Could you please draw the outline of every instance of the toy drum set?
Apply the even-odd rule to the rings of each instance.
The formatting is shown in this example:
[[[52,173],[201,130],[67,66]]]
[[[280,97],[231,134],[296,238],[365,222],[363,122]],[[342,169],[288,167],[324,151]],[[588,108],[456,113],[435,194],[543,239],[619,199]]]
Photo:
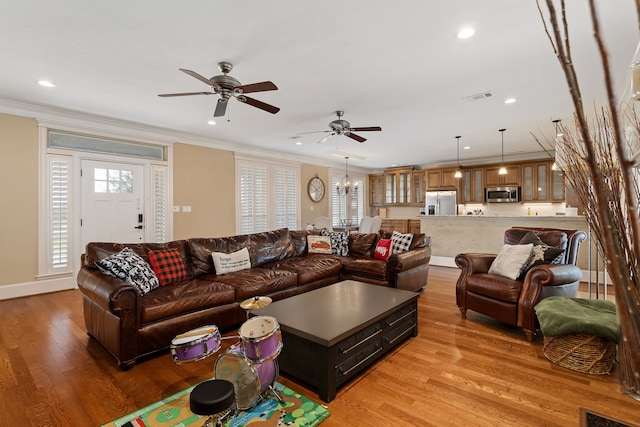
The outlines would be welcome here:
[[[185,364],[204,359],[217,352],[223,339],[239,339],[239,342],[231,346],[217,358],[214,369],[215,386],[210,380],[200,384],[192,391],[191,400],[192,412],[201,415],[211,415],[205,425],[221,425],[222,419],[235,413],[239,410],[248,410],[254,408],[269,392],[281,403],[285,403],[274,388],[279,372],[277,358],[283,346],[279,323],[275,318],[268,316],[251,317],[241,325],[238,336],[222,337],[216,325],[203,326],[176,336],[171,342],[170,350],[175,364]],[[269,304],[272,299],[265,297],[256,297],[240,303],[242,308],[247,309],[261,308]],[[233,405],[229,404],[229,397],[223,382],[228,382],[233,385],[234,397]]]

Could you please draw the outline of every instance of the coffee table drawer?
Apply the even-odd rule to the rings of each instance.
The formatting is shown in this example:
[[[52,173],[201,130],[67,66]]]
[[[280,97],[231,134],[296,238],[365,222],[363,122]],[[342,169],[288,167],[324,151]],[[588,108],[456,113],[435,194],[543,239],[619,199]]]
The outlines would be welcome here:
[[[415,302],[404,307],[400,310],[390,315],[384,320],[383,341],[385,347],[394,347],[398,342],[407,337],[415,334],[417,322],[417,303]]]
[[[350,358],[364,347],[369,345],[373,342],[382,342],[381,340],[383,333],[381,322],[378,322],[356,333],[340,342],[337,346],[337,356],[336,354],[337,363],[340,364],[344,361]]]
[[[335,366],[336,386],[339,386],[360,372],[376,360],[379,355],[383,350],[382,335],[376,335],[378,338],[373,341],[368,341],[363,344],[365,346],[359,346],[359,350],[354,352],[350,352],[350,356]]]

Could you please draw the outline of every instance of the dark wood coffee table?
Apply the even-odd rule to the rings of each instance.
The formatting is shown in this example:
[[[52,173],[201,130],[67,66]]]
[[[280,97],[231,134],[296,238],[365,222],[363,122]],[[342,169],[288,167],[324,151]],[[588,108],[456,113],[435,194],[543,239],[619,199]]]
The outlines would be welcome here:
[[[417,303],[419,293],[348,280],[275,302],[264,308],[253,310],[249,313],[254,316],[271,316],[277,318],[282,334],[283,348],[277,360],[281,371],[318,389],[319,397],[328,403],[335,398],[337,388],[369,366],[408,337],[417,335],[418,314]]]

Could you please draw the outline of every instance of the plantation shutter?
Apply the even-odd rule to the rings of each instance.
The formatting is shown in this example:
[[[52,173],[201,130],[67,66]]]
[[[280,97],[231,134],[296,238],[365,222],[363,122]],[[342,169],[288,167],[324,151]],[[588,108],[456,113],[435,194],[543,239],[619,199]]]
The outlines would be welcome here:
[[[240,233],[245,234],[257,232],[267,231],[268,227],[267,220],[267,181],[268,171],[266,165],[251,164],[243,161],[240,167],[240,215],[241,219],[240,224]]]
[[[48,174],[49,178],[48,199],[49,222],[48,267],[48,272],[53,273],[57,272],[70,271],[70,265],[69,261],[70,253],[70,206],[71,184],[70,172],[71,166],[71,158],[66,156],[52,155],[48,155]]]
[[[166,166],[153,165],[153,202],[154,216],[153,220],[154,228],[154,241],[157,243],[163,243],[167,241],[168,231],[167,221],[168,203],[168,170]]]
[[[286,227],[293,229],[299,229],[299,166],[295,166],[282,162],[271,162],[263,160],[258,161],[247,158],[236,159],[237,187],[237,213],[238,233],[245,234],[266,231]]]
[[[296,229],[298,222],[298,211],[297,207],[298,203],[298,175],[295,170],[288,169],[284,168],[276,167],[274,171],[274,188],[275,192],[274,196],[275,210],[275,228],[282,228],[286,227],[292,229]]]

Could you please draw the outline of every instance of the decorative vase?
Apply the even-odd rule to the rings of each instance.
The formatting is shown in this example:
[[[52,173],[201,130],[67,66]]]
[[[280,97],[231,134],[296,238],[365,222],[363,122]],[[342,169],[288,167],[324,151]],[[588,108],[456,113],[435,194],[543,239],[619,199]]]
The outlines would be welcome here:
[[[619,379],[621,387],[621,391],[633,399],[640,401],[640,369],[633,366],[632,359],[629,354],[631,350],[628,345],[625,338],[621,334],[618,346],[619,368]]]

